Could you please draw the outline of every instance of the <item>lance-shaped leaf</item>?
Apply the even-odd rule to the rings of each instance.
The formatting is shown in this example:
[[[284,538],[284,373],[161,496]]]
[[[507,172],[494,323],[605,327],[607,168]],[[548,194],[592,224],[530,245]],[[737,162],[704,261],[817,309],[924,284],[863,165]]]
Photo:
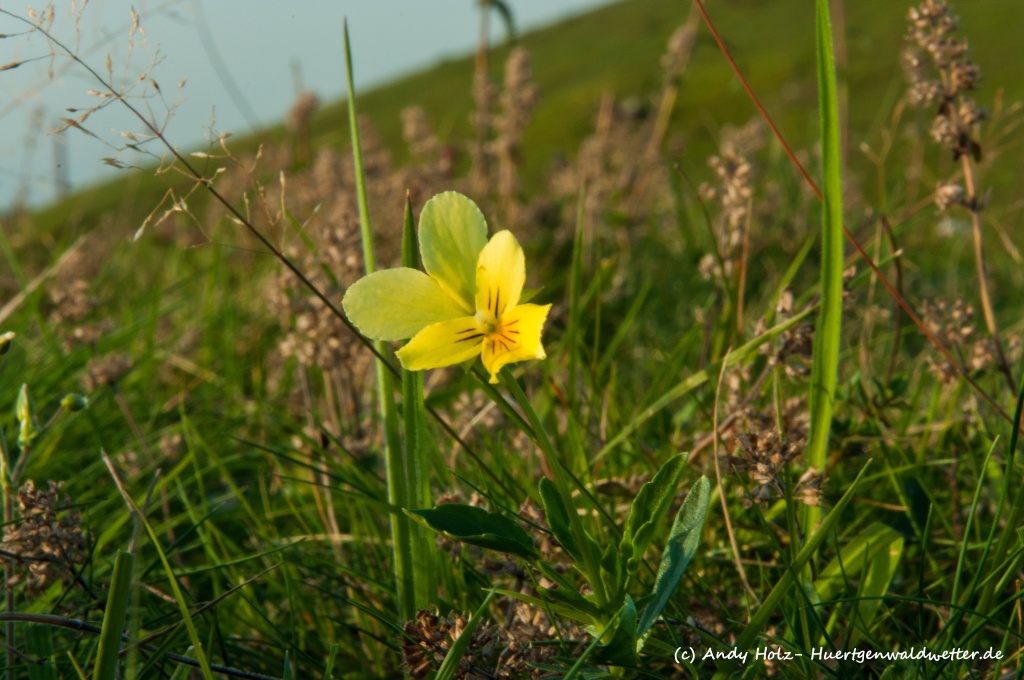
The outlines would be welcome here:
[[[653,478],[642,486],[632,505],[619,547],[619,558],[624,567],[625,575],[633,574],[639,565],[662,519],[667,515],[676,493],[680,476],[686,459],[685,454],[678,454],[667,461]]]
[[[429,529],[454,540],[511,554],[530,560],[536,560],[539,555],[530,536],[518,523],[503,515],[465,504],[444,504],[431,509],[405,510],[407,515]]]
[[[646,634],[657,619],[667,604],[698,548],[710,498],[710,481],[703,475],[690,490],[676,516],[656,578],[652,599],[644,611],[638,627],[638,650],[642,647]]]
[[[545,511],[546,518],[553,535],[559,543],[573,559],[577,560],[581,559],[581,553],[571,529],[569,511],[566,506],[554,483],[549,478],[543,477],[539,484],[539,490]]]

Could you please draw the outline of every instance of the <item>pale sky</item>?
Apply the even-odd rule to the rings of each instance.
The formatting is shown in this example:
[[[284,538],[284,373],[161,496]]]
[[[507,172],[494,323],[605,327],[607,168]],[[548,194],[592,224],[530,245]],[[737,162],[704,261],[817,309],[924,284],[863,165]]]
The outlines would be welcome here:
[[[471,51],[476,43],[479,18],[476,0],[300,0],[289,2],[260,0],[90,0],[82,11],[82,1],[56,0],[53,33],[61,41],[78,42],[79,54],[102,73],[109,53],[115,78],[124,75],[130,80],[145,72],[154,75],[167,101],[175,101],[178,82],[187,80],[166,131],[174,144],[186,149],[200,146],[215,115],[217,131],[245,134],[252,124],[269,125],[281,119],[295,99],[295,66],[306,88],[317,92],[325,102],[342,96],[345,86],[341,23],[348,18],[357,90]],[[87,91],[101,88],[79,67],[70,67],[68,60],[43,58],[0,73],[0,214],[11,207],[18,196],[32,205],[45,204],[55,196],[55,162],[66,163],[67,177],[75,188],[109,177],[117,171],[101,162],[125,141],[118,131],[141,129],[121,108],[113,105],[89,117],[86,127],[102,139],[96,140],[75,129],[56,137],[50,133],[69,108],[87,108],[97,102]],[[520,32],[605,4],[610,0],[510,0]],[[48,54],[49,48],[40,35],[0,39],[0,65]],[[26,26],[0,13],[0,35],[24,31]],[[227,72],[245,103],[235,103],[217,68]],[[129,55],[131,7],[137,11],[140,23]],[[497,16],[491,18],[492,37],[499,41],[504,34]],[[25,2],[0,6],[26,18]],[[81,17],[76,32],[72,5]],[[142,162],[127,155],[125,161]]]

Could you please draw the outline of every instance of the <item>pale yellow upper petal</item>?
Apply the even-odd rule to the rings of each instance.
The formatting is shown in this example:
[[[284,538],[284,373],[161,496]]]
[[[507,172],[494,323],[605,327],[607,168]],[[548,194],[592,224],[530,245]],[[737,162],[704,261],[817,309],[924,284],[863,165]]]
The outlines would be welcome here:
[[[449,191],[436,195],[425,204],[420,214],[418,235],[422,260],[427,273],[432,277],[451,295],[460,301],[466,315],[473,312],[475,285],[475,270],[480,252],[487,242],[487,226],[484,216],[474,202],[458,192]]]
[[[398,340],[412,337],[431,324],[463,316],[467,313],[459,303],[443,290],[437,282],[425,273],[411,268],[398,268],[379,271],[364,277],[348,288],[343,300],[343,307],[346,315],[364,336],[379,340]]]
[[[521,247],[511,232],[504,230],[494,235],[480,253],[476,271],[476,308],[478,313],[485,312],[488,319],[496,319],[517,305],[525,282],[525,257]]]
[[[490,383],[498,383],[497,375],[505,365],[526,360],[546,358],[546,354],[541,341],[542,328],[552,305],[523,304],[510,309],[500,318],[497,332],[486,337],[482,347],[482,360],[485,367],[491,375]]]
[[[414,371],[430,369],[453,365],[472,359],[480,353],[484,338],[484,334],[475,317],[469,316],[441,322],[428,326],[415,335],[405,346],[398,350],[397,355],[404,369]]]

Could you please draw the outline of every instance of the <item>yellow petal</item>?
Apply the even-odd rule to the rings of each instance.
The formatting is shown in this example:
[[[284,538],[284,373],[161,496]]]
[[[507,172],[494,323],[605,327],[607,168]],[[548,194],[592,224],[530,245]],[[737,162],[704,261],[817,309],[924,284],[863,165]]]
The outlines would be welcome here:
[[[482,362],[491,375],[490,383],[498,383],[497,375],[503,366],[520,361],[545,358],[546,354],[541,342],[541,333],[551,305],[524,304],[510,309],[499,321],[499,330],[485,339],[482,349]]]
[[[398,268],[379,271],[364,277],[348,288],[343,300],[343,308],[350,321],[366,336],[378,340],[395,340],[409,338],[432,324],[462,316],[466,313],[458,303],[440,287],[436,281],[423,272],[409,268]]]
[[[433,197],[425,204],[420,214],[419,233],[420,250],[425,270],[432,277],[463,306],[465,315],[473,313],[475,282],[475,270],[479,255],[487,241],[487,224],[479,208],[468,198],[455,192],[444,192]]]
[[[505,311],[513,308],[518,304],[525,280],[525,259],[523,251],[516,239],[509,231],[505,230],[494,235],[480,253],[476,271],[476,308],[478,312],[486,311],[488,319],[495,319],[501,317]]]
[[[484,338],[484,334],[475,317],[469,316],[446,321],[430,325],[419,332],[403,347],[396,353],[404,369],[414,371],[444,367],[472,359],[480,353]]]

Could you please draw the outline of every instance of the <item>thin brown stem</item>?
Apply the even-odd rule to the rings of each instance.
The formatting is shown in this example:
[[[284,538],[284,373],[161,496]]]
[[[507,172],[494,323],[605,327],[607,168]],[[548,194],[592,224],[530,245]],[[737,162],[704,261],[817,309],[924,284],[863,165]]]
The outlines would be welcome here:
[[[760,600],[750,584],[740,556],[740,551],[730,517],[723,483],[718,449],[719,441],[719,426],[718,417],[721,388],[727,368],[727,360],[731,350],[727,350],[722,362],[716,389],[716,395],[713,412],[713,429],[711,434],[713,445],[713,459],[717,486],[726,529],[738,574],[744,587],[757,607],[761,604]]]
[[[902,337],[903,315],[898,305],[894,311],[893,326],[893,339],[889,362],[886,374],[886,384],[891,383],[896,367]],[[902,255],[900,251],[890,221],[883,215],[880,221],[890,241],[890,248],[892,252],[896,275],[896,285],[901,295],[903,290],[903,274]]]
[[[9,452],[5,441],[0,432],[0,482],[3,492],[3,512],[4,526],[12,526],[14,521],[13,504],[13,495],[15,491],[9,466]],[[13,584],[15,567],[13,559],[9,556],[5,556],[4,563],[4,574],[5,608],[7,612],[13,612],[15,608]],[[5,656],[6,676],[7,680],[14,680],[15,676],[12,653],[8,652]],[[5,640],[10,647],[14,647],[15,625],[10,620],[5,627]],[[26,455],[23,450],[22,456]]]
[[[7,557],[4,561],[5,583],[5,609],[9,612],[14,612],[14,592],[13,588],[14,572],[14,561]],[[3,476],[4,498],[4,518],[5,526],[11,526],[13,522],[13,505],[11,497],[13,490],[7,478],[7,472],[5,468],[0,472]],[[14,646],[15,627],[13,621],[7,621],[5,633],[8,645]],[[9,652],[6,656],[6,674],[7,680],[15,680],[13,660],[12,656]]]
[[[996,356],[997,369],[1006,377],[1010,390],[1015,393],[1016,389],[1013,374],[1005,355],[990,295],[984,252],[983,236],[974,165],[970,155],[965,153],[961,156],[966,192],[966,204],[971,217],[973,243],[981,307]]]

